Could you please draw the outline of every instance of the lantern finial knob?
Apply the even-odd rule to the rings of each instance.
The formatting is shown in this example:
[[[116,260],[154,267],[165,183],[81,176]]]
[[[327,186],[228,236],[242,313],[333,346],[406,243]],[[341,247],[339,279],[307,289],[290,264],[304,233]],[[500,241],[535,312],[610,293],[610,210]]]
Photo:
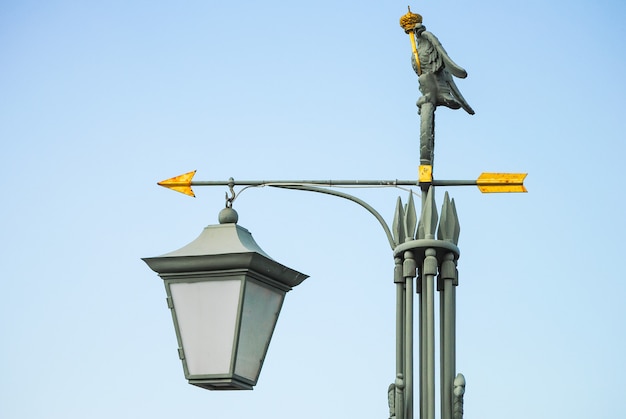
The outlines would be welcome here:
[[[236,211],[231,207],[227,207],[223,209],[222,209],[219,214],[218,216],[218,220],[220,224],[234,223],[236,224],[238,220],[238,215]]]

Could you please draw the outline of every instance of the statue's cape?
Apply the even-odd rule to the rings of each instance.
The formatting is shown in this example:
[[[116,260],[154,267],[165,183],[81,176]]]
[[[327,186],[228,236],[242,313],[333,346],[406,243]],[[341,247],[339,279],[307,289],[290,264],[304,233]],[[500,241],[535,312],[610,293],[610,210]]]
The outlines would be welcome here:
[[[444,66],[450,73],[459,78],[466,78],[467,74],[466,70],[461,67],[454,62],[449,56],[440,42],[435,35],[427,31],[423,31],[419,36],[430,42],[434,47],[432,54],[438,54],[442,60]],[[433,61],[436,61],[435,57],[433,57]]]

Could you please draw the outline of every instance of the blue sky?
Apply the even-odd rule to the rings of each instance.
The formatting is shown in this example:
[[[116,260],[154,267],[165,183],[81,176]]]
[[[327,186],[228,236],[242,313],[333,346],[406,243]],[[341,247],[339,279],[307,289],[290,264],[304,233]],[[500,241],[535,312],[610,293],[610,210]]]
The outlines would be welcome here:
[[[250,230],[261,247],[276,260],[311,276],[288,295],[257,387],[251,392],[210,392],[188,385],[184,379],[162,281],[139,259],[172,251],[193,240],[224,206],[224,188],[196,188],[196,200],[158,187],[156,182],[197,168],[196,180],[257,179],[415,179],[419,162],[417,99],[417,79],[410,66],[410,43],[397,21],[406,11],[407,2],[336,1],[298,2],[130,1],[4,1],[0,3],[0,169],[5,188],[0,214],[4,298],[0,308],[0,418],[164,418],[173,416],[309,418],[324,416],[387,417],[386,390],[394,375],[394,315],[393,257],[381,228],[370,214],[348,201],[302,192],[255,188],[244,191],[235,202],[240,224]],[[457,369],[467,377],[466,418],[579,418],[620,416],[626,367],[625,308],[626,286],[621,267],[626,229],[623,213],[624,107],[626,63],[625,5],[618,1],[456,1],[423,1],[410,4],[469,77],[457,83],[477,115],[440,108],[436,116],[435,178],[472,179],[484,171],[527,172],[528,194],[482,195],[473,187],[447,188],[456,202],[461,224],[458,301]],[[371,204],[391,222],[397,196],[409,193],[398,189],[347,190]],[[436,193],[441,205],[444,187]]]

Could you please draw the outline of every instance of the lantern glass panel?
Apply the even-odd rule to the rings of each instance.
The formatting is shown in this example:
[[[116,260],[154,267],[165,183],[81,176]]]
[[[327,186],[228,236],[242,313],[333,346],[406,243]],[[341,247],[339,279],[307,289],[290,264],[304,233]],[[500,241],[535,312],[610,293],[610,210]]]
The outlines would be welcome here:
[[[252,381],[257,381],[261,368],[283,301],[285,293],[278,289],[260,285],[251,281],[247,281],[245,288],[244,304],[242,312],[242,318],[235,373]]]
[[[190,375],[226,374],[230,372],[241,287],[241,280],[234,280],[230,279],[204,282],[173,283],[169,285],[188,371]]]

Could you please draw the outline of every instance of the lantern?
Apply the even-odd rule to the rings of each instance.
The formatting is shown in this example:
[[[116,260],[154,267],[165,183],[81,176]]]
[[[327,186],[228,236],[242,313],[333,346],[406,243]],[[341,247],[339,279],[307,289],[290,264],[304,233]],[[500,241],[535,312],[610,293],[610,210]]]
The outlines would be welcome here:
[[[273,260],[255,242],[248,230],[236,224],[237,215],[230,207],[220,212],[220,224],[207,226],[197,239],[180,249],[161,256],[142,259],[164,280],[168,305],[171,310],[177,337],[179,355],[182,362],[185,375],[189,383],[210,390],[227,390],[252,389],[257,382],[286,293],[308,277]]]

